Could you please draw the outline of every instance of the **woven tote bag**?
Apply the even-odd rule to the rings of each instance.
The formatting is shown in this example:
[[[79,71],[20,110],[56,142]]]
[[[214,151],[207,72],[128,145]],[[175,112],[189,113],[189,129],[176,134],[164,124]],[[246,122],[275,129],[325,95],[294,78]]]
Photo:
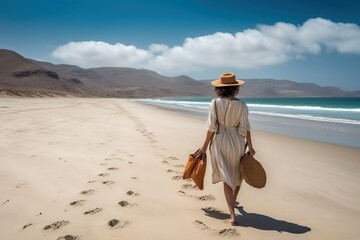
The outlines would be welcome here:
[[[241,158],[240,167],[241,174],[245,181],[251,186],[257,188],[261,188],[265,187],[266,183],[266,179],[267,179],[265,170],[264,169],[260,162],[259,162],[253,157],[252,157],[247,153]]]

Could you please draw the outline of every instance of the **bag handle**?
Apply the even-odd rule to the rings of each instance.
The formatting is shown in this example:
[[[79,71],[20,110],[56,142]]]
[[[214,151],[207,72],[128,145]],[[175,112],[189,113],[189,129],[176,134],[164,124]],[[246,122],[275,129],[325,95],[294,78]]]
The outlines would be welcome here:
[[[191,154],[191,155],[200,160],[206,160],[207,158],[206,153],[205,153],[201,155],[200,156],[199,154],[200,151],[199,149],[194,152],[196,153]],[[197,156],[198,156],[198,154],[199,156],[200,157],[195,157]]]
[[[248,148],[248,143],[246,141],[244,148],[244,154],[248,154],[250,152],[246,152],[247,146]]]
[[[214,107],[216,119],[215,123],[217,128],[215,133],[218,134],[219,134],[219,124],[217,111],[216,102],[216,98],[214,101]]]

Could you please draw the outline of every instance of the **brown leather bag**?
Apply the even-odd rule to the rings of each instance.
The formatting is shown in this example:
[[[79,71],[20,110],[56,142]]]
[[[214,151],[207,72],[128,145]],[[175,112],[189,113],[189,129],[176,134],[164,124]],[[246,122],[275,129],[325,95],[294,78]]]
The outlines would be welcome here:
[[[203,190],[204,186],[204,179],[206,168],[206,164],[207,160],[206,155],[205,153],[201,158],[197,158],[196,155],[197,152],[193,154],[189,154],[189,157],[185,166],[184,172],[183,175],[183,179],[187,179],[192,178],[192,179],[196,185],[200,190]]]

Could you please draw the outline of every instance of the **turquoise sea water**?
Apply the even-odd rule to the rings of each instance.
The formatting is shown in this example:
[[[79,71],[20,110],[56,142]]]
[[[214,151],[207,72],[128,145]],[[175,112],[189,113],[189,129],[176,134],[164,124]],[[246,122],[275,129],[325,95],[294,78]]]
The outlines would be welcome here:
[[[360,148],[360,98],[242,98],[247,104],[250,112],[249,116],[252,128],[276,133],[314,140],[332,143],[359,148]],[[140,100],[146,103],[174,109],[193,112],[206,117],[211,98],[177,98],[172,99],[146,99]]]

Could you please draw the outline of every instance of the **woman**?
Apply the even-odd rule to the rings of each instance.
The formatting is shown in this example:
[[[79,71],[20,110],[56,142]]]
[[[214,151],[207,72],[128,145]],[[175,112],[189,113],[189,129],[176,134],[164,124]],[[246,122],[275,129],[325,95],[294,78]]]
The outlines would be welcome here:
[[[244,84],[244,81],[236,79],[234,74],[230,73],[223,73],[219,79],[211,82],[214,87],[215,92],[218,97],[217,99],[213,99],[210,105],[209,114],[207,124],[207,134],[203,145],[199,150],[198,154],[200,158],[204,154],[210,145],[210,152],[212,168],[213,169],[212,178],[213,183],[223,182],[226,201],[230,212],[230,224],[236,225],[234,208],[239,204],[236,200],[243,180],[240,173],[240,158],[244,155],[245,149],[245,143],[247,143],[249,149],[249,153],[252,157],[255,153],[251,140],[250,127],[248,119],[248,109],[245,103],[234,97],[238,94],[240,85]]]

